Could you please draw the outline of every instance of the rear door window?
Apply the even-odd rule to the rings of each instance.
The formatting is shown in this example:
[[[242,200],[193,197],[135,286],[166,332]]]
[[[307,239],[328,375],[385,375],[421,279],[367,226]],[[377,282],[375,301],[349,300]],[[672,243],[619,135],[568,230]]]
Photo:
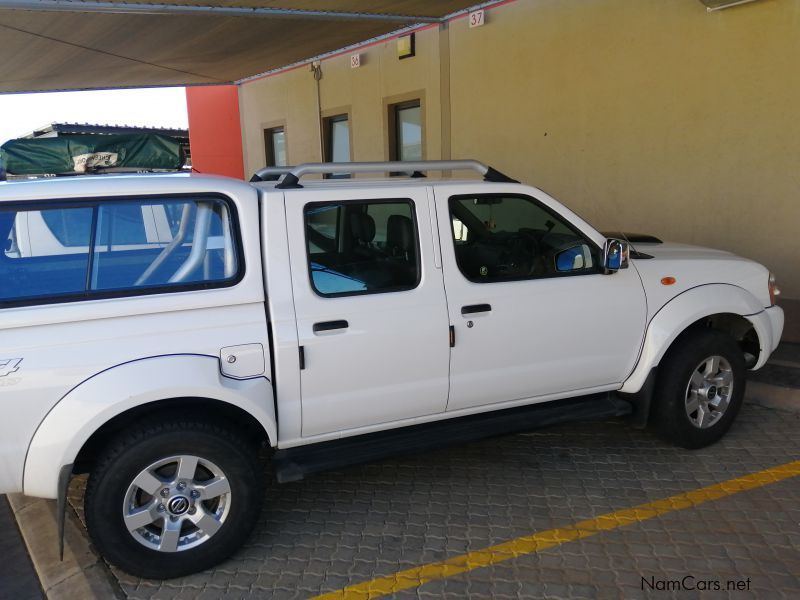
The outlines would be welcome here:
[[[383,201],[349,201],[334,203],[313,203],[305,207],[306,238],[311,284],[317,294],[328,297],[361,294],[405,291],[417,287],[420,279],[418,252],[419,244],[413,205],[409,199]]]

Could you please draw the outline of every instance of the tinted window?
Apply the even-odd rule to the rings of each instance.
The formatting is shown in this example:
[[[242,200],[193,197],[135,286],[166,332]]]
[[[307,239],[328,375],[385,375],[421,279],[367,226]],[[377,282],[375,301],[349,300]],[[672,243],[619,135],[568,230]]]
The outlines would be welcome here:
[[[77,295],[84,297],[114,291],[137,294],[163,287],[173,289],[188,286],[214,287],[235,281],[239,269],[228,204],[217,199],[171,200],[116,201],[93,203],[74,208],[4,209],[0,211],[0,239],[6,240],[5,251],[0,257],[0,301],[7,304]]]
[[[153,211],[149,206],[143,206],[137,203],[127,204],[101,205],[99,212],[98,231],[97,240],[98,244],[113,247],[124,245],[139,245],[149,243],[145,228],[145,218],[152,229]],[[151,230],[151,239],[157,242],[158,236]]]
[[[560,217],[548,210],[530,197],[484,195],[478,196],[450,198],[450,206],[453,238],[457,263],[464,276],[475,282],[494,282],[597,272],[598,249]]]
[[[0,211],[0,239],[5,240],[5,251],[0,257],[0,301],[43,298],[52,295],[63,295],[83,292],[86,286],[93,207],[77,207],[25,212]],[[55,229],[61,237],[56,237],[50,225],[55,223]]]
[[[312,204],[305,207],[306,236],[311,284],[316,292],[324,296],[331,296],[364,293],[377,293],[408,290],[417,286],[420,276],[418,260],[418,239],[412,203],[406,199],[386,202],[355,202]]]
[[[87,210],[74,209],[62,210],[49,210],[41,211],[41,218],[61,245],[68,247],[74,247],[87,246],[91,227],[91,212],[89,208],[87,217]]]
[[[236,258],[232,247],[229,227],[223,235],[223,224],[228,221],[227,206],[222,201],[198,201],[189,200],[148,203],[125,203],[103,204],[98,207],[98,233],[92,272],[92,290],[121,289],[174,284],[226,280],[236,274]],[[172,226],[167,225],[172,214]]]
[[[306,215],[309,253],[313,255],[332,250],[338,248],[338,239],[337,239],[339,215],[341,211],[341,207],[337,205],[329,205],[307,210]]]

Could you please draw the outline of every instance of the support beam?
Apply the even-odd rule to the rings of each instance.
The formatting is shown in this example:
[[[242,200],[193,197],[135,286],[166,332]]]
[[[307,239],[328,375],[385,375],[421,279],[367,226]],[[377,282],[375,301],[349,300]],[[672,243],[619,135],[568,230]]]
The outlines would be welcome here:
[[[377,13],[307,10],[269,7],[242,7],[131,3],[85,0],[0,0],[0,10],[15,10],[84,13],[167,15],[200,15],[326,20],[361,20],[406,23],[437,23],[442,20],[437,17],[410,15],[381,14]]]
[[[244,165],[238,91],[238,86],[212,86],[186,87],[186,93],[192,167],[194,171],[205,174],[216,174],[240,179],[244,178]]]

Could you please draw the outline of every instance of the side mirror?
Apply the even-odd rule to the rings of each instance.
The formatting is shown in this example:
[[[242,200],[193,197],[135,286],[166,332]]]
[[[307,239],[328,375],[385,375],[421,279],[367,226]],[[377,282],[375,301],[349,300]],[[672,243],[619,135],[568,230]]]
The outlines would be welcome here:
[[[587,266],[592,266],[586,264],[585,256],[589,255],[589,250],[584,243],[576,246],[563,250],[555,256],[556,272],[566,272],[583,269]]]
[[[610,274],[622,269],[628,268],[629,256],[629,246],[627,242],[615,239],[607,239],[604,249],[603,260],[604,270],[606,274]]]

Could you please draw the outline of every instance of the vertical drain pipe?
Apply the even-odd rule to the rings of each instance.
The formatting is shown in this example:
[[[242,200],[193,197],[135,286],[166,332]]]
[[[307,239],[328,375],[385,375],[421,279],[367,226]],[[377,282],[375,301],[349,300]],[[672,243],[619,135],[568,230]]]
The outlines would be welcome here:
[[[320,81],[322,77],[321,61],[313,61],[311,65],[311,71],[316,83],[317,107],[318,130],[319,138],[320,162],[325,162],[323,123],[321,104],[321,88]]]
[[[443,21],[439,26],[438,32],[439,38],[440,95],[440,115],[441,152],[440,159],[445,160],[452,160],[452,116],[451,83],[450,36],[450,30],[448,21]],[[445,171],[440,174],[444,179],[452,176],[452,171]]]

